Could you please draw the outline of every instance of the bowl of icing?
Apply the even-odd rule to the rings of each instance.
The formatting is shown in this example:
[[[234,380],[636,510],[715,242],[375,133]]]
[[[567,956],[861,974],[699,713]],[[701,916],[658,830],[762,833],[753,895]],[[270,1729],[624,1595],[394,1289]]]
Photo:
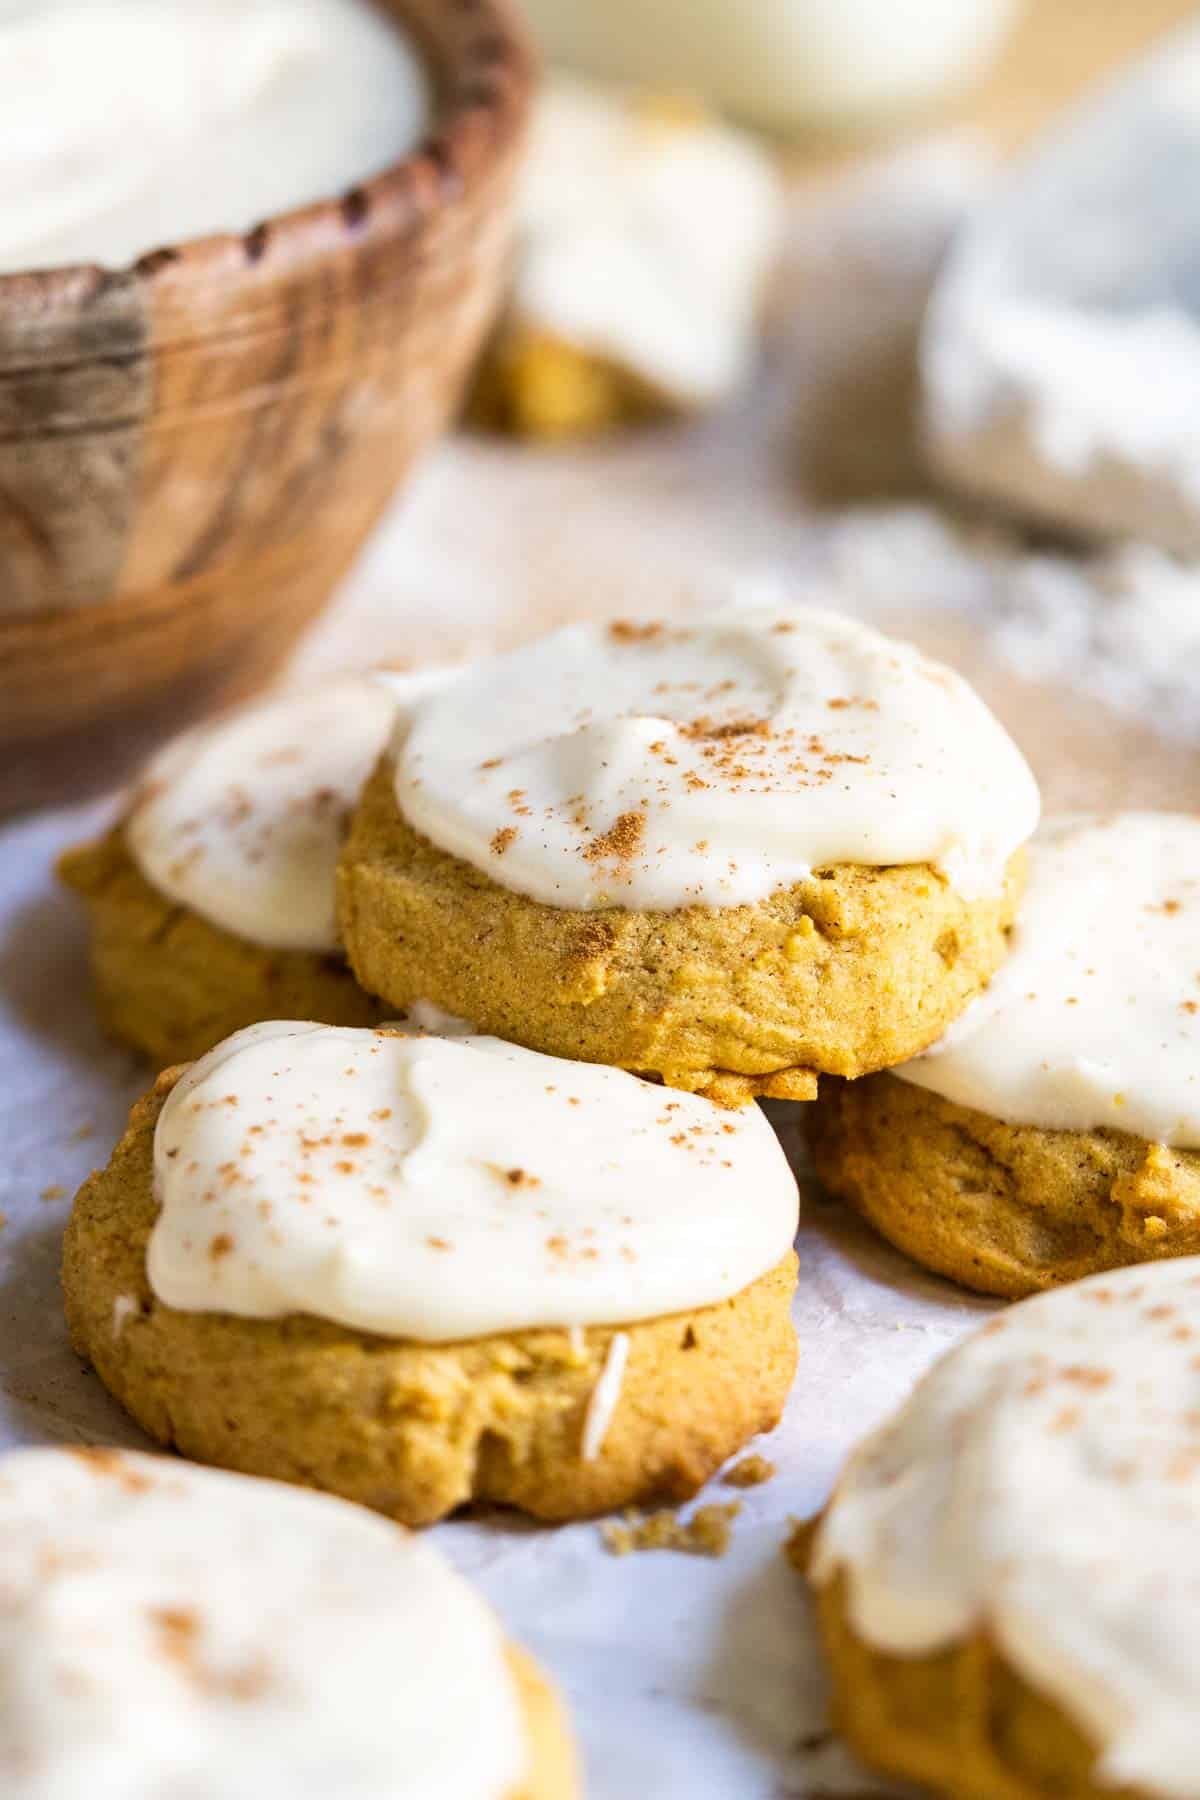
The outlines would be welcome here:
[[[498,297],[508,249],[511,193],[534,82],[529,44],[508,0],[0,0],[0,82],[6,203],[0,221],[0,810],[65,791],[169,726],[262,684],[327,598],[417,454],[451,418]]]

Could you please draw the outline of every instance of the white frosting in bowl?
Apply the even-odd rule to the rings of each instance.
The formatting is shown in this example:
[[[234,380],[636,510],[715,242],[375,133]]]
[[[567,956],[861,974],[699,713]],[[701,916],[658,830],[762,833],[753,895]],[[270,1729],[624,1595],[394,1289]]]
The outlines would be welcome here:
[[[484,1036],[433,1037],[401,1026],[374,1031],[275,1021],[239,1032],[192,1066],[166,1100],[154,1136],[154,1180],[159,1207],[146,1258],[150,1284],[161,1301],[178,1309],[269,1319],[303,1312],[363,1330],[435,1343],[543,1326],[620,1324],[719,1303],[765,1274],[787,1254],[798,1222],[796,1183],[767,1119],[753,1107],[736,1113],[608,1067],[559,1060]]]
[[[938,1364],[898,1415],[850,1458],[815,1543],[814,1576],[821,1584],[846,1571],[850,1625],[869,1645],[900,1656],[932,1655],[983,1630],[1033,1687],[1059,1704],[1101,1751],[1097,1781],[1178,1800],[1200,1800],[1195,1724],[1200,1714],[1200,1259],[1190,1257],[1103,1274],[1005,1311]]]
[[[1174,1146],[1200,1149],[1200,818],[1179,814],[1127,814],[1047,822],[1032,848],[1029,884],[1008,957],[988,988],[929,1052],[891,1072],[950,1100],[1016,1124],[1082,1131],[1108,1127]]]
[[[649,910],[753,903],[831,864],[934,864],[967,897],[1000,890],[1008,860],[1036,827],[1040,802],[1032,773],[1008,736],[961,676],[846,616],[807,607],[758,605],[705,614],[685,624],[578,625],[481,664],[414,705],[396,736],[396,798],[403,816],[437,846],[483,870],[496,882],[550,906],[579,909],[612,905]]]
[[[153,887],[234,935],[270,948],[324,952],[337,950],[334,873],[347,818],[392,726],[403,677],[391,677],[392,691],[372,677],[347,677],[308,692],[287,695],[186,733],[168,745],[149,765],[125,823],[125,838],[130,854]]]
[[[4,207],[0,227],[0,273],[92,261],[118,267],[155,248],[214,233],[244,231],[269,216],[329,198],[378,173],[414,148],[430,117],[429,83],[419,59],[395,21],[367,0],[0,0],[0,116],[4,121]]]
[[[149,1800],[283,1800],[511,1800],[522,1789],[529,1753],[526,1728],[499,1625],[470,1587],[425,1543],[345,1502],[277,1484],[117,1451],[31,1450],[0,1460],[0,1787],[6,1800]]]

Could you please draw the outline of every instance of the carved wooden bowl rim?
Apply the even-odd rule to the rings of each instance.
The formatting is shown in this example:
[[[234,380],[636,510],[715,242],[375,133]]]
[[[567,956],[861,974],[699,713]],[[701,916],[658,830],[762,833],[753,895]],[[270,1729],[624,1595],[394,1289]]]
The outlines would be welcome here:
[[[449,19],[456,15],[461,41],[451,50],[448,29],[440,35],[423,24],[421,0],[375,0],[412,32],[434,84],[432,127],[413,150],[375,176],[329,198],[270,217],[243,233],[214,234],[154,249],[124,268],[79,264],[0,275],[0,315],[38,320],[40,327],[52,329],[55,312],[71,307],[82,289],[134,278],[152,290],[167,280],[175,290],[236,283],[239,270],[251,275],[300,266],[344,246],[345,239],[375,240],[417,235],[426,220],[481,185],[523,134],[537,75],[537,61],[527,29],[513,0],[439,0]]]

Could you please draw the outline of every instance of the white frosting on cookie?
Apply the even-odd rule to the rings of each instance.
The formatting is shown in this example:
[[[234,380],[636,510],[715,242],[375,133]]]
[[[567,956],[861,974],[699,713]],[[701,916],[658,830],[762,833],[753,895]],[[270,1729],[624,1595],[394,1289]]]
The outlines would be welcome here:
[[[787,1255],[797,1223],[797,1187],[773,1131],[755,1107],[734,1113],[608,1067],[562,1061],[484,1036],[438,1038],[400,1027],[373,1031],[276,1022],[242,1030],[192,1066],[167,1099],[155,1131],[154,1172],[159,1208],[146,1263],[153,1290],[170,1307],[264,1319],[304,1312],[368,1331],[435,1343],[534,1327],[624,1323],[718,1303],[742,1290]]]
[[[1008,860],[1035,828],[1040,808],[1036,784],[1020,752],[961,676],[839,613],[797,606],[754,605],[705,614],[685,624],[577,625],[472,668],[453,687],[417,702],[396,743],[396,796],[402,814],[435,844],[487,873],[494,881],[546,904],[575,910],[618,904],[635,910],[756,902],[830,864],[934,864],[968,897],[999,890]]]
[[[536,112],[521,198],[521,239],[510,305],[514,319],[624,368],[684,407],[715,404],[746,376],[755,349],[764,280],[782,234],[782,189],[770,160],[751,140],[712,119],[678,116],[681,109],[559,79],[545,89]]]
[[[1200,1710],[1200,1257],[1106,1273],[1005,1311],[940,1362],[893,1421],[867,1441],[846,1466],[817,1537],[813,1571],[821,1584],[846,1571],[850,1624],[869,1645],[897,1655],[930,1655],[984,1630],[1032,1686],[1059,1704],[1102,1752],[1098,1780],[1180,1800],[1200,1800],[1196,1731]]]
[[[338,949],[334,900],[336,863],[347,818],[374,763],[386,743],[400,693],[410,678],[392,677],[390,686],[366,676],[344,678],[307,692],[290,694],[189,732],[172,742],[150,763],[124,825],[126,843],[141,872],[159,891],[236,936],[270,948],[324,952]]]
[[[1080,1131],[1109,1127],[1174,1146],[1200,1148],[1200,818],[1185,815],[1129,814],[1106,818],[1072,818],[1047,823],[1032,846],[1030,880],[1008,958],[987,989],[930,1052],[891,1072],[955,1102],[1016,1124]]]
[[[0,1460],[0,1789],[7,1800],[148,1800],[149,1795],[192,1800],[400,1800],[511,1800],[524,1786],[529,1750],[526,1726],[498,1623],[469,1586],[425,1543],[360,1508],[302,1490],[119,1451],[33,1450]]]

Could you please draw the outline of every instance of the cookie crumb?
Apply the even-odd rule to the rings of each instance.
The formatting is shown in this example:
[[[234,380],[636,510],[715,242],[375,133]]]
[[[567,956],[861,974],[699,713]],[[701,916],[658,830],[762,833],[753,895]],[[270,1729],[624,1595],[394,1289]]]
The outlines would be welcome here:
[[[722,1480],[724,1485],[742,1489],[760,1486],[771,1480],[776,1473],[776,1466],[769,1460],[757,1454],[751,1454],[740,1461],[724,1473]]]
[[[65,1187],[59,1184],[51,1184],[41,1190],[40,1199],[46,1203],[53,1203],[65,1198],[67,1191]]]
[[[688,1521],[682,1520],[677,1512],[667,1509],[654,1512],[641,1519],[634,1517],[625,1525],[607,1521],[601,1528],[602,1541],[611,1555],[624,1556],[634,1552],[668,1550],[684,1554],[716,1558],[723,1556],[730,1545],[733,1521],[741,1510],[741,1501],[722,1504],[708,1504],[697,1509]]]

